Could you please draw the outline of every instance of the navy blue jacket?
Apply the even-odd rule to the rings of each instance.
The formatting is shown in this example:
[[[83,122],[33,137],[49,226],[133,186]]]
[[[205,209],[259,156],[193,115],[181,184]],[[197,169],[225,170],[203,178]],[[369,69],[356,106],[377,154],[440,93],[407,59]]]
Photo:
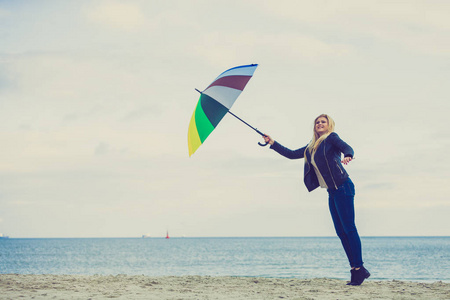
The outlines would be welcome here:
[[[338,188],[343,183],[347,180],[349,176],[341,164],[341,153],[343,153],[345,157],[353,157],[354,153],[353,149],[333,132],[320,144],[315,153],[314,160],[318,169],[325,181],[329,189],[333,190]],[[291,150],[283,146],[275,141],[271,148],[280,154],[290,159],[297,159],[304,158],[306,153],[306,158],[304,166],[304,182],[309,192],[310,192],[320,186],[317,176],[311,164],[311,156],[308,150],[305,154],[306,146],[296,150]]]

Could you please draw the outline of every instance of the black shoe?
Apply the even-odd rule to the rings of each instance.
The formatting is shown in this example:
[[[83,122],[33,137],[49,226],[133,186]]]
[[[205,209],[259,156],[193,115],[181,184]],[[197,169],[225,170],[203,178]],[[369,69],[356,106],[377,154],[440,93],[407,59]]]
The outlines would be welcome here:
[[[355,269],[351,269],[350,271],[351,275],[351,279],[350,282],[347,283],[347,285],[351,285],[351,283],[355,281]]]
[[[359,270],[354,270],[353,278],[349,285],[357,286],[361,285],[364,281],[366,279],[370,277],[370,275],[369,271],[362,266]]]

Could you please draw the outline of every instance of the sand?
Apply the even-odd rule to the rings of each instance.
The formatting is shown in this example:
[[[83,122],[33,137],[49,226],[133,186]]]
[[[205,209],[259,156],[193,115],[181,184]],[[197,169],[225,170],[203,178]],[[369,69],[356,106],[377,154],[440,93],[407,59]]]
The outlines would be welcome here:
[[[226,299],[230,300],[235,299],[450,299],[450,283],[437,282],[431,283],[406,282],[402,281],[366,281],[362,286],[347,286],[346,281],[331,279],[282,279],[239,277],[180,276],[158,277],[118,275],[114,276],[50,275],[30,275],[0,274],[0,299]]]

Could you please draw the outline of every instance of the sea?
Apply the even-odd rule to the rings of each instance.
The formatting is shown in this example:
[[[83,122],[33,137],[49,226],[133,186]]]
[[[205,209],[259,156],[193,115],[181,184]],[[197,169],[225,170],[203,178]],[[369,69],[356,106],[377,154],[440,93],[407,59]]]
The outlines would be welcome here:
[[[213,276],[231,276],[304,279],[317,278],[349,279],[349,266],[338,237],[247,237],[205,238],[96,238],[12,238],[0,240],[0,274],[58,274],[81,275],[120,275],[175,276],[190,275]],[[366,268],[370,270],[372,280],[399,280],[423,282],[433,282],[437,281],[450,282],[450,237],[362,237],[363,253]]]

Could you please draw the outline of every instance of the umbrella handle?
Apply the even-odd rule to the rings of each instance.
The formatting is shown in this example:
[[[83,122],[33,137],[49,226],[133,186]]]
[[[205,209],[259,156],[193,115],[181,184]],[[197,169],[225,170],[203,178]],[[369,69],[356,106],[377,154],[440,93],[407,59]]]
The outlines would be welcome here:
[[[258,142],[259,145],[263,147],[268,145],[268,143],[262,144],[264,143]]]

